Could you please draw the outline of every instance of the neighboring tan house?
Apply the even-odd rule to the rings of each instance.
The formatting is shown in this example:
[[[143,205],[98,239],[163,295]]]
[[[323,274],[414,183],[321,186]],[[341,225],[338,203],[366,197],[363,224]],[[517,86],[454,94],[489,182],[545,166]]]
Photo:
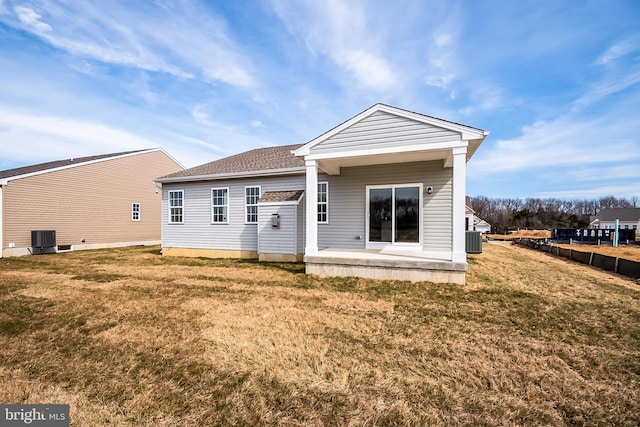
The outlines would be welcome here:
[[[377,104],[305,144],[256,149],[159,178],[163,196],[162,255],[256,258],[267,261],[286,261],[305,260],[307,273],[328,276],[354,276],[389,279],[463,283],[467,266],[465,248],[465,201],[466,163],[489,133],[482,130],[381,104]]]
[[[638,230],[640,227],[640,208],[611,208],[609,209],[602,209],[598,215],[592,216],[590,218],[590,223],[589,228],[596,229],[614,229],[616,219],[619,220],[619,227],[622,229],[631,229]]]
[[[34,253],[32,242],[32,231],[40,230],[55,231],[55,247],[47,240],[45,252],[54,252],[62,250],[93,249],[103,247],[159,243],[161,231],[161,196],[159,188],[153,181],[157,176],[183,170],[183,166],[160,148],[156,148],[63,160],[0,171],[0,256],[14,256]]]

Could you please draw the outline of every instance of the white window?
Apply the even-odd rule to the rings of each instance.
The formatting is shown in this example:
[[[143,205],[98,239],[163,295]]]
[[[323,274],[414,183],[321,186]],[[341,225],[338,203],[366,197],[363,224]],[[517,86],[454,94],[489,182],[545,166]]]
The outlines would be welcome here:
[[[183,190],[179,190],[175,191],[168,191],[169,207],[169,223],[176,224],[183,223],[183,210],[184,194]]]
[[[245,218],[245,223],[250,224],[256,224],[258,221],[258,199],[260,198],[261,186],[254,186],[252,187],[245,187],[245,209],[246,213]]]
[[[132,203],[131,214],[132,221],[139,221],[140,219],[140,203],[134,203],[136,202]]]
[[[228,223],[228,188],[213,188],[212,191],[212,223]]]
[[[318,223],[328,223],[328,182],[318,182],[317,201]]]

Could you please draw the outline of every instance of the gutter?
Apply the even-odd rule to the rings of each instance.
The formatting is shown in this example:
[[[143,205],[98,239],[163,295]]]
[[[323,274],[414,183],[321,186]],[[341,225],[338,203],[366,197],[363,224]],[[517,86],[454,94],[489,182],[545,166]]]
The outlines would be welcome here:
[[[160,178],[155,179],[154,182],[159,183],[173,183],[182,182],[203,181],[229,179],[258,177],[286,175],[305,174],[305,167],[297,167],[295,168],[289,168],[254,171],[234,172],[230,173],[188,176]]]

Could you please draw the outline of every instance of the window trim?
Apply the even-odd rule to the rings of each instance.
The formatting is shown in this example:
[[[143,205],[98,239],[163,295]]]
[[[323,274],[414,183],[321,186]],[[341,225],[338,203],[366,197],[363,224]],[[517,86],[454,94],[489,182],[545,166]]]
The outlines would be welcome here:
[[[319,224],[329,224],[329,182],[327,181],[320,181],[317,183],[319,188],[320,185],[326,185],[326,201],[324,202],[317,201],[317,208],[318,206],[317,212],[319,217],[320,213],[319,206],[321,205],[325,205],[326,207],[325,215],[326,219],[324,221],[320,221],[318,217],[317,222]],[[319,197],[320,192],[318,187],[318,189],[317,194]]]
[[[212,187],[211,190],[211,200],[210,204],[211,208],[211,224],[229,224],[229,202],[230,196],[229,187]],[[214,197],[213,192],[217,190],[226,190],[226,204],[222,205],[214,205]],[[214,207],[224,207],[227,209],[225,210],[226,220],[224,221],[214,221]]]
[[[184,224],[184,190],[168,190],[168,195],[167,199],[168,203],[168,224]],[[181,194],[180,198],[181,202],[181,206],[175,206],[175,207],[171,205],[171,193],[179,193]],[[181,221],[173,221],[172,209],[178,209],[179,207],[181,210]]]
[[[141,220],[141,206],[139,202],[132,202],[131,207],[131,220],[137,222]],[[137,206],[137,211],[136,209]]]
[[[249,185],[244,187],[244,220],[245,224],[258,224],[259,218],[259,213],[258,200],[262,194],[261,189],[261,185]],[[246,190],[251,188],[257,188],[258,192],[257,197],[254,204],[248,204],[247,199],[248,195]],[[255,213],[256,217],[256,221],[249,221],[248,218],[249,215],[248,208],[254,206],[257,208]]]

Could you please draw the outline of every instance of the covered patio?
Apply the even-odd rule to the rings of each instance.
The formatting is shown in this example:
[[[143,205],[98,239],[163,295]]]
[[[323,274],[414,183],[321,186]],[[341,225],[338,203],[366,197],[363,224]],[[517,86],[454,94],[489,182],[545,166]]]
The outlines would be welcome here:
[[[349,242],[325,228],[324,247],[319,247],[318,203],[306,203],[305,232],[305,254],[306,272],[323,276],[354,276],[371,278],[464,284],[467,267],[465,242],[466,163],[488,134],[482,130],[381,104],[378,104],[292,152],[295,156],[304,157],[306,172],[305,194],[308,201],[318,200],[319,173],[328,175],[333,197],[352,204],[352,210],[361,213],[361,222],[357,227],[351,218],[349,233],[353,230],[365,230]],[[356,169],[348,175],[358,179],[359,191],[366,197],[354,198],[354,183],[332,178]],[[342,206],[339,216],[331,212],[331,226],[347,228],[341,223],[348,216]],[[365,177],[365,170],[374,171]],[[407,208],[413,212],[410,220]],[[407,174],[408,168],[415,172]],[[332,239],[326,244],[329,234]]]

